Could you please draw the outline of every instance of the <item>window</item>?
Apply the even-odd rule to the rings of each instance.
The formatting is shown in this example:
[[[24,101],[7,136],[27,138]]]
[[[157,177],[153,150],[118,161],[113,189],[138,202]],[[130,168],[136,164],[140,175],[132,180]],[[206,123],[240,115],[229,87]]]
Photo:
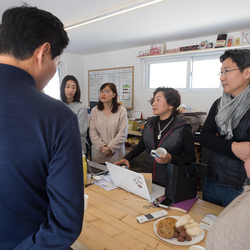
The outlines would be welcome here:
[[[48,95],[56,99],[60,99],[60,86],[59,73],[59,69],[58,69],[54,76],[49,82],[44,89],[44,92]]]
[[[196,91],[200,89],[208,89],[217,91],[221,89],[220,78],[217,73],[220,71],[221,65],[219,58],[223,51],[216,51],[213,53],[209,52],[197,51],[196,52],[180,53],[173,55],[168,55],[151,58],[150,57],[141,59],[144,65],[145,81],[145,90],[152,90],[158,87],[165,86],[171,87],[185,91]]]
[[[178,62],[154,63],[150,64],[149,67],[149,84],[150,88],[155,88],[163,86],[167,86],[171,87],[175,86],[175,88],[186,88],[187,68],[187,61],[180,61]]]
[[[57,71],[54,76],[49,82],[45,88],[44,87],[44,92],[48,95],[56,99],[60,100],[60,85],[62,80],[62,76],[66,75],[65,74],[65,63],[63,62],[61,62],[57,69]]]
[[[215,59],[214,57],[208,58],[210,57],[203,57],[200,59],[193,59],[193,64],[192,79],[191,84],[192,82],[192,89],[205,88],[212,89],[220,88],[220,78],[218,75],[219,70],[220,72],[221,64],[217,56]]]

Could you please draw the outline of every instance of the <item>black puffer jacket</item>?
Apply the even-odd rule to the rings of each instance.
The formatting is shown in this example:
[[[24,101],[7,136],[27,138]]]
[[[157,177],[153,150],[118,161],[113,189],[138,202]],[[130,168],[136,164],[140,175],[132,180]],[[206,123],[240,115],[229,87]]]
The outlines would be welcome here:
[[[240,159],[233,155],[217,153],[217,152],[212,151],[209,159],[208,166],[207,178],[213,182],[217,180],[219,185],[238,188],[242,188],[245,180],[247,178],[246,173],[244,166],[244,162],[240,160]],[[233,140],[237,142],[248,141],[247,134],[250,129],[250,108],[242,119],[238,125],[233,131]],[[220,130],[218,126],[217,128],[218,134],[220,134]]]
[[[165,186],[166,180],[166,172],[167,164],[158,164],[155,160],[151,155],[151,150],[155,149],[154,141],[154,137],[155,137],[151,119],[154,121],[155,117],[149,117],[146,125],[144,129],[143,137],[146,148],[146,153],[144,162],[143,167],[143,172],[153,173],[153,182],[161,186]],[[182,155],[182,133],[184,126],[191,126],[187,121],[179,117],[175,117],[170,129],[162,138],[160,142],[158,147],[162,147],[166,149],[171,155]]]

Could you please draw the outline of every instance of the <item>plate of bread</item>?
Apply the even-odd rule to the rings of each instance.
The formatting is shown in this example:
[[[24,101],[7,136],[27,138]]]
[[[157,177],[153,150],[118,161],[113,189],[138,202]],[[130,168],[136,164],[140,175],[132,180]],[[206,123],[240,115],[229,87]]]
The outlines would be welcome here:
[[[200,227],[198,223],[192,219],[190,215],[186,214],[186,215],[180,217],[178,216],[168,216],[157,220],[154,225],[154,231],[158,237],[167,242],[172,244],[179,245],[191,245],[195,244],[199,242],[203,239],[205,235],[204,230]]]

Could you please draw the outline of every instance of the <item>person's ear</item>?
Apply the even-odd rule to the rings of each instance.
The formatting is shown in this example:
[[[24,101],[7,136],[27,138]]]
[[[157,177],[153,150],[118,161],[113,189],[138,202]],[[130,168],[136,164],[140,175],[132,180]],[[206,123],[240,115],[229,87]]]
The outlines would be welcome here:
[[[250,79],[250,67],[248,67],[243,71],[245,78],[246,79]]]
[[[36,54],[36,58],[39,65],[43,65],[42,64],[46,56],[51,56],[51,45],[49,43],[45,43],[42,45],[38,48],[37,47]]]

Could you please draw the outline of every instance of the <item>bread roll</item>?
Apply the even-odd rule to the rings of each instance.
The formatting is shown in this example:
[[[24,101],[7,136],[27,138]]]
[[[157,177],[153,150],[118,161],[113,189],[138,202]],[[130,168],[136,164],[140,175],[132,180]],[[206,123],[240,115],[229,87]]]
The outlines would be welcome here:
[[[202,233],[202,229],[198,226],[190,228],[189,227],[186,231],[187,234],[192,237],[192,236],[196,236]]]
[[[194,223],[189,223],[184,226],[185,228],[186,229],[199,226],[197,222],[192,222]]]

